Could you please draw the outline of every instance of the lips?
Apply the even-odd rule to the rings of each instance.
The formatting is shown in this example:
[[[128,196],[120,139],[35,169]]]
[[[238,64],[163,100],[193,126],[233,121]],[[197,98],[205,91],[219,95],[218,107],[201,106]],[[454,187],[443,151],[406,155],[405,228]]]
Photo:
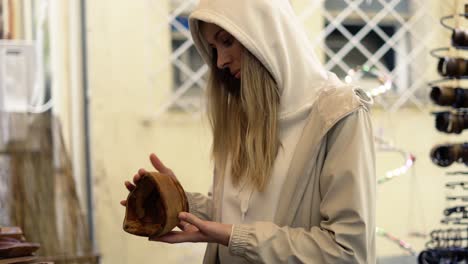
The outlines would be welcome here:
[[[232,74],[235,78],[239,79],[240,77],[240,72],[241,74],[240,70],[238,71],[233,74]]]

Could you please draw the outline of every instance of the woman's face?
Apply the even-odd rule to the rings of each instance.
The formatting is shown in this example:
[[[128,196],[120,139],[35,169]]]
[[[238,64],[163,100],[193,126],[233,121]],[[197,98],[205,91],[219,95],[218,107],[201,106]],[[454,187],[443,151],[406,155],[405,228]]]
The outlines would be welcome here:
[[[203,36],[209,45],[213,48],[217,55],[217,59],[216,63],[218,68],[222,70],[224,69],[228,69],[231,75],[235,77],[236,79],[240,79],[241,69],[241,56],[243,48],[242,44],[230,34],[226,31],[220,27],[214,24],[202,22],[201,25],[201,31]]]

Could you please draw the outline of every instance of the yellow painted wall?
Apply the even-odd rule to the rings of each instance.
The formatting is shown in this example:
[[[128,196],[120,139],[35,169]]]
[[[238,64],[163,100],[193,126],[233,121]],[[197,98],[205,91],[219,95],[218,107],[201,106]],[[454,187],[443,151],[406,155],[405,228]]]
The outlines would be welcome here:
[[[171,74],[166,70],[154,74],[156,70],[169,61],[169,44],[162,40],[169,38],[167,26],[162,28],[156,39],[150,40],[146,38],[164,22],[168,6],[165,1],[88,1],[88,11],[89,72],[91,108],[91,143],[93,165],[96,233],[99,249],[104,263],[188,263],[186,257],[195,254],[195,261],[200,262],[204,246],[190,247],[185,245],[173,246],[151,243],[144,239],[127,234],[121,229],[125,210],[118,202],[126,197],[127,193],[123,184],[125,180],[129,180],[140,167],[151,168],[147,157],[151,151],[157,153],[163,161],[175,171],[183,185],[190,190],[207,192],[211,170],[209,166],[209,136],[206,128],[201,127],[198,121],[193,121],[183,117],[162,119],[144,126],[144,122],[167,98]],[[153,75],[156,85],[150,86],[149,78]]]

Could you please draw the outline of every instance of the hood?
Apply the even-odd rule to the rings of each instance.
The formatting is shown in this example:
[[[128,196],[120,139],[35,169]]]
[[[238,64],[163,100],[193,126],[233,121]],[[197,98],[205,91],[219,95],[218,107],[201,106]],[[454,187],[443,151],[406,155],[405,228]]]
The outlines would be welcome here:
[[[301,23],[295,14],[288,0],[201,0],[189,19],[191,33],[195,44],[205,62],[209,65],[212,57],[211,50],[202,36],[198,26],[200,21],[216,24],[231,34],[263,64],[272,75],[278,85],[280,93],[280,109],[279,118],[283,119],[294,116],[310,109],[316,98],[321,87],[326,86],[329,76],[317,58],[313,50],[314,49],[305,32]]]

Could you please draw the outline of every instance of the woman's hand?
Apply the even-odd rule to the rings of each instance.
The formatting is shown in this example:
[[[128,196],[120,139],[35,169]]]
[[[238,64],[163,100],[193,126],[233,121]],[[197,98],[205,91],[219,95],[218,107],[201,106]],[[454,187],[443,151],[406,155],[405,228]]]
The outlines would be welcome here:
[[[231,224],[224,224],[215,222],[207,221],[200,219],[194,215],[186,212],[181,212],[179,215],[180,222],[178,226],[182,231],[172,231],[161,237],[150,237],[148,240],[168,243],[172,244],[176,243],[193,242],[205,242],[216,243],[228,246],[231,234],[232,226]]]
[[[183,231],[172,231],[163,236],[155,238],[149,238],[149,240],[170,243],[197,242],[207,242],[223,244],[223,245],[228,246],[231,233],[232,225],[202,220],[192,214],[185,212],[180,212],[179,217],[180,223],[177,226]],[[149,157],[153,166],[158,172],[172,177],[176,177],[171,169],[167,168],[153,152]],[[129,181],[125,181],[125,185],[128,191],[132,191],[137,183],[147,171],[141,168],[133,178],[133,184]],[[124,207],[128,203],[125,199],[120,202]]]
[[[176,177],[171,169],[167,168],[159,159],[154,153],[152,153],[149,158],[154,168],[160,173],[167,175],[171,177]],[[147,173],[146,169],[140,168],[133,178],[133,184],[129,181],[125,181],[124,184],[128,191],[132,191],[137,183],[141,178],[141,177]],[[126,206],[127,202],[126,200],[122,200],[120,203],[121,205]]]

